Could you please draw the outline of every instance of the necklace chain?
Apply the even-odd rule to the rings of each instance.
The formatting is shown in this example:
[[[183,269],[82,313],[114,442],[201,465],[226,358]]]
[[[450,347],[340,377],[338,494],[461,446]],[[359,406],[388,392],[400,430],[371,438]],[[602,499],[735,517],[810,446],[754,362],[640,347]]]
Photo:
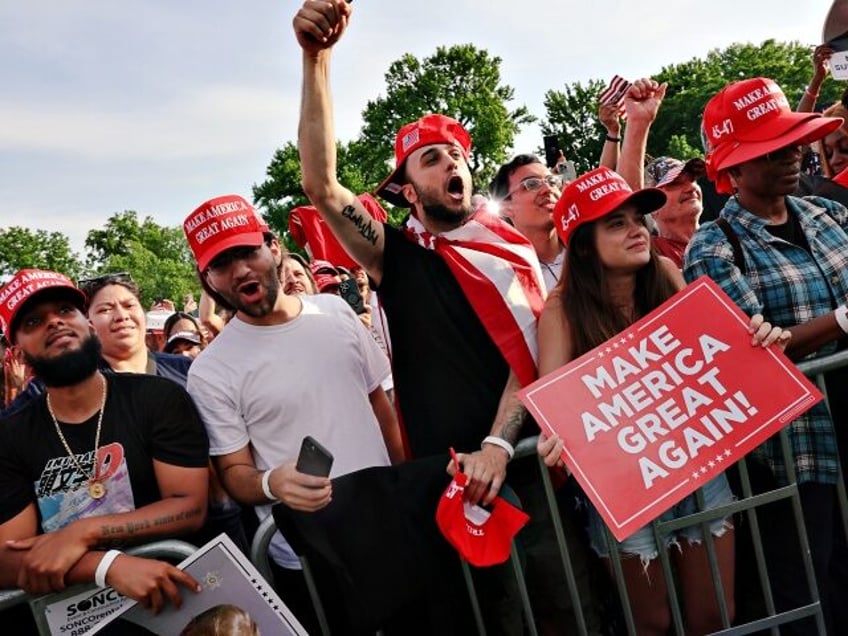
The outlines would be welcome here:
[[[99,470],[97,463],[97,452],[99,448],[101,431],[104,414],[107,395],[107,383],[105,378],[101,373],[102,389],[102,395],[96,430],[94,452],[93,469],[89,478],[90,483],[97,482]],[[86,474],[84,470],[74,454],[61,430],[57,419],[52,408],[49,391],[48,390],[46,401],[48,411],[51,417],[60,440],[69,456],[81,474]]]

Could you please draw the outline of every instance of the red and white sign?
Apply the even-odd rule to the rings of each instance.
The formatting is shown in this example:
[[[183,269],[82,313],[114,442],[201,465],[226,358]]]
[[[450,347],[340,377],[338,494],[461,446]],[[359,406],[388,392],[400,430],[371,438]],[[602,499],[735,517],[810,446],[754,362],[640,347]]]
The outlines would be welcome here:
[[[613,339],[522,390],[519,396],[542,428],[558,433],[565,442],[563,459],[618,540],[622,541],[710,480],[823,398],[820,393],[777,348],[751,347],[747,317],[715,283],[704,276]]]

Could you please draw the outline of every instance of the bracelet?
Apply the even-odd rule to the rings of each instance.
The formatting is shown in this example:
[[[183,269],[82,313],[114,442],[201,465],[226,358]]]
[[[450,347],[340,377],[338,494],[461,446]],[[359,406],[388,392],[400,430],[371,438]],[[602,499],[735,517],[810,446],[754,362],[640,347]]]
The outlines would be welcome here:
[[[837,307],[834,311],[834,315],[839,326],[844,333],[848,334],[848,307],[844,304]]]
[[[97,586],[101,588],[107,587],[106,577],[109,569],[117,557],[122,554],[120,551],[112,549],[106,552],[99,563],[95,571],[94,577],[94,581]]]
[[[617,143],[621,141],[621,137],[615,137],[608,134],[606,135],[605,136],[605,141],[615,143]]]
[[[270,500],[275,502],[280,501],[278,497],[275,496],[271,490],[269,481],[273,469],[269,469],[262,474],[261,484],[262,490],[266,498]]]
[[[513,445],[503,438],[495,436],[487,436],[483,441],[481,445],[481,450],[484,445],[489,444],[497,446],[501,448],[507,452],[509,461],[514,457],[515,451]]]
[[[818,90],[814,92],[810,90],[810,89],[809,85],[805,87],[805,94],[806,94],[814,99],[818,98],[818,97],[820,93]]]

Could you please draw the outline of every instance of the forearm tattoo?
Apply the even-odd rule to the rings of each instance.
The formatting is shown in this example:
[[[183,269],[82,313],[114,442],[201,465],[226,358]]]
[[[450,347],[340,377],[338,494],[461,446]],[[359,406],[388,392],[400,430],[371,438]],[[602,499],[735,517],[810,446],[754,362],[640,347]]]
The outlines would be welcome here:
[[[378,237],[377,232],[371,223],[370,218],[358,213],[352,205],[348,205],[343,209],[341,214],[345,218],[349,219],[356,228],[360,235],[367,241],[376,247]]]
[[[521,429],[522,429],[527,412],[526,408],[519,402],[518,402],[506,419],[506,421],[500,433],[500,437],[514,445],[517,443]]]

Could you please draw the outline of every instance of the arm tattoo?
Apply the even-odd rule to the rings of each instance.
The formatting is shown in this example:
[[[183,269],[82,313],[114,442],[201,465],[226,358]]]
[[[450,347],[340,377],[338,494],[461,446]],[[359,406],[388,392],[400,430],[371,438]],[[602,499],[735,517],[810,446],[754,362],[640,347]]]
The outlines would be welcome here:
[[[525,417],[527,413],[526,408],[519,402],[508,416],[499,436],[514,445],[518,442],[518,437],[524,423]]]
[[[370,219],[358,213],[352,205],[348,205],[343,209],[341,214],[345,218],[349,219],[363,238],[374,246],[377,246],[377,232],[372,226]]]

